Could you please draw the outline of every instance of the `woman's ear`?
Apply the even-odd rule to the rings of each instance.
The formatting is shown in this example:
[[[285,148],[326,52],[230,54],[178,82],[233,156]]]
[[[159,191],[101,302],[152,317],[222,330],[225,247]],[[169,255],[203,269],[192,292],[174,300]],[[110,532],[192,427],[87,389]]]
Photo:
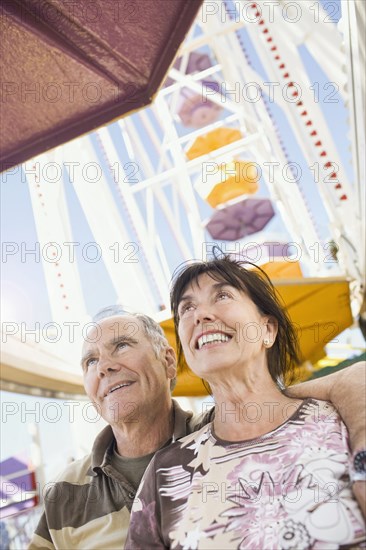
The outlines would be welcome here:
[[[265,340],[269,343],[268,347],[271,347],[274,343],[275,342],[278,331],[278,323],[275,317],[269,316],[271,317],[267,317],[267,320],[265,324],[265,335],[264,340]]]

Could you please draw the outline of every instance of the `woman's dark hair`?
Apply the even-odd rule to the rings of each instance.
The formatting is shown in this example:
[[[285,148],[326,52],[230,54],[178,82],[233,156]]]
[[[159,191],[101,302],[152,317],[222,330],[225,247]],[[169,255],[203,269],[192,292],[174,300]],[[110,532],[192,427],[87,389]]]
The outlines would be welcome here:
[[[171,307],[174,319],[179,364],[182,365],[183,352],[178,333],[179,320],[178,307],[186,287],[196,282],[201,274],[207,274],[215,280],[221,282],[225,282],[248,295],[262,314],[272,316],[278,324],[278,330],[276,339],[272,347],[267,350],[268,366],[272,379],[282,388],[290,383],[292,379],[294,366],[301,364],[297,335],[288,315],[278,298],[275,289],[266,273],[256,265],[246,261],[234,260],[229,255],[208,261],[199,261],[187,264],[179,268],[173,276],[172,288],[170,293]],[[249,270],[245,265],[250,266]]]

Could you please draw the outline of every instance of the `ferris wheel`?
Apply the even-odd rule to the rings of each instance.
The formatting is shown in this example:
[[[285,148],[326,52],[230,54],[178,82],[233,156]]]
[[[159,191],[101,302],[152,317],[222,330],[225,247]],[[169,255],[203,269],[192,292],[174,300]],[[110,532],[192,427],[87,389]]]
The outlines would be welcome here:
[[[360,190],[354,182],[359,182],[362,174],[354,173],[352,182],[339,152],[339,145],[329,126],[319,94],[319,83],[312,83],[301,47],[321,66],[329,81],[324,92],[329,101],[350,103],[350,88],[346,89],[347,54],[340,31],[320,5],[306,1],[299,4],[259,2],[205,3],[182,47],[165,83],[151,106],[97,131],[95,136],[78,139],[46,155],[48,163],[57,158],[63,164],[67,177],[72,183],[96,242],[105,251],[103,258],[119,299],[131,307],[147,309],[152,315],[168,308],[168,286],[174,266],[193,258],[202,258],[214,242],[227,252],[242,252],[248,242],[263,248],[263,243],[276,241],[276,235],[286,237],[311,276],[341,273],[361,282],[365,272],[364,252],[355,246],[361,239],[364,221]],[[44,193],[40,202],[37,192],[43,184],[34,175],[32,200],[40,241],[50,242],[49,224],[42,225],[45,211],[53,219],[54,242],[72,242],[67,209],[61,201],[63,183]],[[72,280],[69,308],[83,310],[74,266],[65,262],[61,278]],[[260,215],[250,238],[240,221],[253,203]],[[262,215],[262,225],[275,216],[278,221],[275,236],[261,229],[261,207],[265,209],[266,201],[271,203],[268,220]],[[53,288],[60,276],[46,267],[46,278],[53,297],[61,293]],[[54,317],[69,316],[61,298],[59,306],[53,303]],[[314,212],[314,204],[321,205],[321,223]],[[99,161],[101,170],[92,175],[93,163]],[[225,232],[225,215],[234,227]],[[84,165],[83,173],[74,175],[82,161]],[[335,255],[337,249],[337,262],[326,262]]]

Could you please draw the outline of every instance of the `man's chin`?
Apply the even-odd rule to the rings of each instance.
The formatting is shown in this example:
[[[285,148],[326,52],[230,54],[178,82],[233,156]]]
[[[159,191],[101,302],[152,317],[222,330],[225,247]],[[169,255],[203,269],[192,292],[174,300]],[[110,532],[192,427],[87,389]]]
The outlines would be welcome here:
[[[112,425],[117,425],[123,423],[135,423],[139,421],[139,408],[137,404],[132,402],[126,403],[121,403],[115,402],[104,411],[103,417],[105,421]]]

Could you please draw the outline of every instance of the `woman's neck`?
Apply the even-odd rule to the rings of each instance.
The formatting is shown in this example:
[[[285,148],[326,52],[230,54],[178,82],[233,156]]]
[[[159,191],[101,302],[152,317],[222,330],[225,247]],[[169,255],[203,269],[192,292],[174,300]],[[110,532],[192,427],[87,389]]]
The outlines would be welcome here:
[[[221,380],[220,384],[210,383],[215,401],[215,410],[214,427],[215,433],[219,438],[229,441],[239,441],[252,439],[265,434],[275,429],[289,419],[301,404],[301,400],[292,399],[282,393],[272,380],[262,380],[248,382],[228,380],[223,384]]]

